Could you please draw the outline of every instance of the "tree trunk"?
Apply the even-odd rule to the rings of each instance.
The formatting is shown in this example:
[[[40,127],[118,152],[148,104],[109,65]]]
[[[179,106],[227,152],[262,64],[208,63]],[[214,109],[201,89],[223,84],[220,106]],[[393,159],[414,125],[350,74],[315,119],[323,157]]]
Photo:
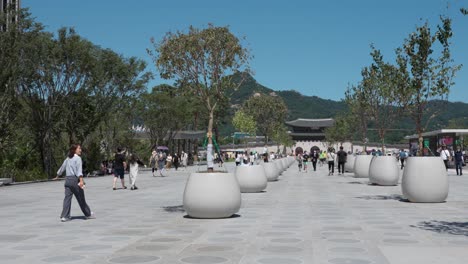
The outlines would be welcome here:
[[[208,143],[207,150],[207,160],[208,172],[213,172],[214,164],[213,159],[214,161],[214,153],[212,136],[214,116],[214,108],[210,109],[209,120],[207,134]]]

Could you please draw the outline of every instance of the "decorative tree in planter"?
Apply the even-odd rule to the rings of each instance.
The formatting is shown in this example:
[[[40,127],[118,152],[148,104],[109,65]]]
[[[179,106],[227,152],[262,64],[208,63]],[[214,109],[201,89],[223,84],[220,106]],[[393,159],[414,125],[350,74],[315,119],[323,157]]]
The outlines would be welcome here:
[[[442,107],[437,107],[433,109],[432,113],[428,113],[428,103],[432,100],[447,101],[450,88],[454,83],[453,80],[456,72],[460,69],[461,65],[455,65],[451,57],[450,50],[450,41],[452,34],[451,20],[448,18],[441,17],[441,25],[438,25],[436,33],[432,33],[427,21],[423,26],[418,26],[415,32],[411,33],[404,43],[402,48],[397,49],[397,62],[401,70],[404,71],[408,79],[408,100],[406,109],[415,123],[419,141],[418,155],[422,155],[423,145],[423,139],[422,134],[432,118],[434,118],[442,109]],[[440,51],[439,57],[435,57],[434,51]],[[433,47],[438,43],[441,47]]]
[[[366,152],[366,149],[368,141],[367,135],[368,125],[370,117],[369,110],[369,106],[367,102],[368,98],[367,90],[365,88],[362,83],[357,84],[359,85],[352,86],[347,89],[345,93],[345,101],[349,108],[349,113],[353,116],[353,120],[357,121],[362,142],[364,143],[364,147],[363,151]]]
[[[208,145],[208,171],[213,171],[213,132],[214,114],[221,101],[225,98],[227,90],[236,89],[239,84],[235,85],[232,79],[232,74],[242,70],[249,71],[248,64],[250,57],[248,50],[242,46],[241,40],[235,36],[230,32],[228,27],[219,27],[209,24],[207,28],[203,29],[198,29],[191,26],[187,33],[179,32],[174,33],[170,32],[166,34],[162,41],[156,42],[153,38],[151,41],[155,49],[147,51],[152,56],[160,75],[164,79],[168,79],[175,80],[179,86],[190,91],[195,96],[199,98],[203,101],[209,114],[209,119],[207,131]]]
[[[397,118],[401,118],[405,110],[408,99],[408,74],[402,69],[383,61],[383,57],[380,51],[371,46],[372,51],[371,54],[373,61],[372,65],[363,69],[362,74],[363,79],[362,82],[364,92],[367,96],[363,104],[367,104],[366,108],[376,127],[381,142],[382,152],[385,153],[385,136],[388,128],[392,126]]]
[[[453,83],[453,79],[460,66],[454,64],[450,54],[450,40],[452,36],[451,19],[441,17],[441,24],[437,28],[436,32],[432,33],[427,22],[422,26],[417,27],[416,31],[405,40],[402,48],[397,49],[397,62],[400,68],[405,71],[408,77],[408,104],[407,111],[414,120],[419,139],[418,156],[422,156],[423,151],[423,139],[422,134],[429,121],[441,111],[440,107],[429,112],[428,103],[432,100],[447,101],[450,87]],[[410,202],[418,202],[429,203],[444,202],[448,195],[449,187],[446,168],[440,157],[410,157],[405,167],[402,182],[402,193]],[[434,50],[440,51],[439,57],[434,57]],[[438,42],[441,47],[434,47]]]

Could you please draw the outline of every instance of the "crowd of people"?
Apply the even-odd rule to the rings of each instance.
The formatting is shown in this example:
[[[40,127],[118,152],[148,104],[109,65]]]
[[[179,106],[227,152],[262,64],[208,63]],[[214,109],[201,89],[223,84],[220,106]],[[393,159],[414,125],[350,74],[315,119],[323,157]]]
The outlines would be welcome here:
[[[81,145],[72,145],[69,150],[69,154],[58,171],[56,179],[61,175],[65,174],[65,195],[63,203],[63,209],[60,218],[63,222],[70,220],[71,200],[74,195],[77,200],[79,205],[83,213],[87,219],[95,218],[94,214],[86,202],[84,191],[85,185],[83,178],[83,163],[81,157]],[[101,171],[105,174],[114,174],[113,180],[112,189],[116,191],[119,178],[122,189],[127,189],[125,182],[125,171],[129,171],[130,190],[137,190],[136,182],[140,165],[146,167],[146,166],[135,153],[130,154],[121,148],[117,148],[113,161],[103,161],[101,165]],[[313,150],[309,153],[306,151],[296,155],[299,172],[307,172],[311,163],[313,171],[317,171],[317,166],[323,166],[328,164],[329,176],[334,175],[335,169],[335,163],[337,161],[338,175],[345,174],[345,164],[349,155],[353,153],[344,151],[342,145],[336,153],[334,147],[326,150]],[[180,155],[176,153],[172,154],[166,151],[157,150],[153,150],[148,160],[152,172],[152,176],[156,177],[159,170],[159,176],[164,177],[165,172],[173,167],[176,171],[181,167],[186,168],[191,155],[182,151]],[[245,151],[235,152],[234,157],[236,166],[246,166],[259,164],[261,160],[268,162],[282,157],[282,155],[272,152],[268,152],[266,147],[261,155],[257,151],[247,152]],[[454,163],[457,175],[463,175],[462,169],[465,164],[465,153],[458,147],[454,150],[449,150],[446,145],[442,145],[437,151],[436,155],[441,157],[447,169],[450,161]],[[404,168],[406,159],[413,154],[403,149],[386,155],[392,155],[400,162],[402,170]],[[224,161],[231,157],[226,153],[215,153],[215,161],[222,166]],[[375,156],[381,156],[386,154],[380,150],[372,149],[366,153]],[[357,149],[356,154],[365,154]],[[194,160],[197,160],[198,155],[194,155]]]

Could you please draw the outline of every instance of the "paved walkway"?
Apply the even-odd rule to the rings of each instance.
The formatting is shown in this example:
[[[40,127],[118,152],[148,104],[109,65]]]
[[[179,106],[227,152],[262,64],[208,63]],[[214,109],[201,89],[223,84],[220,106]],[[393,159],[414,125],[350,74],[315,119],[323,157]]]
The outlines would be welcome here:
[[[292,264],[296,263],[367,264],[439,263],[443,264],[468,263],[468,177],[450,176],[450,194],[446,203],[436,204],[417,204],[401,201],[401,187],[389,187],[369,186],[366,179],[356,179],[349,176],[326,176],[327,172],[323,166],[317,172],[299,173],[294,165],[277,182],[269,183],[266,193],[242,194],[242,207],[238,217],[228,219],[204,220],[185,218],[182,207],[182,195],[188,171],[170,172],[168,178],[152,177],[149,172],[140,173],[137,183],[140,190],[111,190],[111,177],[91,178],[87,180],[86,197],[98,219],[84,220],[75,199],[72,206],[73,221],[63,223],[59,221],[63,196],[63,181],[0,187],[0,263],[204,263],[229,263]],[[228,170],[234,170],[233,164],[227,164]]]

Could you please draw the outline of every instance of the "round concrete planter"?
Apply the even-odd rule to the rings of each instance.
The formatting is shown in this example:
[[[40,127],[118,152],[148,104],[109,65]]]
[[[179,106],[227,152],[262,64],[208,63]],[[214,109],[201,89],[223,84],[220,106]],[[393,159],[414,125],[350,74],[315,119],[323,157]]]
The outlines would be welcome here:
[[[356,156],[352,154],[349,154],[347,157],[346,164],[345,162],[345,167],[344,167],[346,172],[354,172],[354,166],[356,158]]]
[[[288,167],[287,161],[284,157],[283,159],[282,157],[281,162],[283,170],[284,171],[286,171],[289,166]]]
[[[359,178],[368,178],[369,176],[369,170],[370,166],[373,156],[371,155],[357,155],[354,167],[354,177]]]
[[[446,171],[444,163],[440,157],[409,157],[406,161],[402,181],[402,188],[403,196],[411,202],[424,203],[435,203],[444,202],[448,195],[449,188],[447,171]]]
[[[283,171],[281,162],[278,160],[276,160],[272,163],[274,164],[276,168],[276,172],[279,177],[281,175]]]
[[[224,218],[229,217],[239,211],[241,204],[241,195],[239,186],[236,177],[233,173],[191,173],[185,187],[183,198],[183,205],[185,210],[190,217],[199,218]]]
[[[267,181],[271,182],[272,181],[277,181],[279,176],[276,165],[272,162],[267,162],[269,163],[264,163],[263,166],[266,174],[267,180]]]
[[[247,193],[260,192],[264,190],[267,186],[267,179],[264,167],[260,165],[255,165],[251,166],[236,166],[236,175],[239,185],[241,193]]]
[[[375,184],[385,186],[392,186],[397,185],[399,180],[400,172],[396,158],[392,156],[379,156],[373,158],[369,170],[369,182]]]

